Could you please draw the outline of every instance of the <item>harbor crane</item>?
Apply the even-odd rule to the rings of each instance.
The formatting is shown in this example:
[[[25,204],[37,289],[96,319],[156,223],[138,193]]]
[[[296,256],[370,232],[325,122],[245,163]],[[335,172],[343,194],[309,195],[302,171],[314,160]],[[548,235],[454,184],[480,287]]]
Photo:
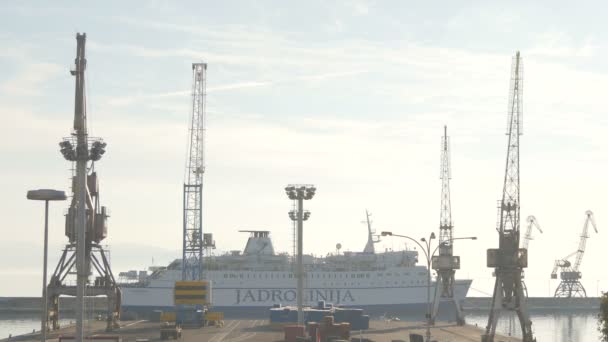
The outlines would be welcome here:
[[[455,270],[460,269],[460,256],[453,256],[453,225],[451,213],[450,186],[451,172],[449,150],[449,139],[447,135],[447,126],[444,126],[444,133],[441,143],[441,164],[440,177],[442,185],[441,196],[441,202],[439,232],[439,255],[433,257],[432,267],[437,273],[437,277],[435,285],[435,293],[430,321],[433,325],[436,319],[441,299],[443,298],[453,302],[456,309],[456,320],[458,325],[464,325],[465,321],[463,312],[459,301],[454,298]]]
[[[495,284],[488,322],[485,332],[482,336],[482,342],[494,342],[495,333],[499,315],[503,310],[516,312],[520,323],[522,335],[522,342],[531,342],[536,341],[532,332],[532,324],[530,320],[523,288],[523,268],[527,267],[527,249],[519,248],[520,240],[520,162],[519,154],[520,138],[523,132],[522,127],[522,118],[523,68],[519,50],[513,59],[508,107],[508,121],[507,134],[508,138],[506,163],[504,176],[502,198],[499,202],[499,218],[497,226],[499,237],[499,248],[487,249],[487,267],[494,268],[495,278]]]
[[[192,107],[191,124],[189,130],[189,136],[188,153],[186,162],[183,191],[183,245],[182,268],[182,280],[203,280],[203,251],[206,241],[212,242],[212,236],[204,239],[203,230],[202,202],[203,176],[205,170],[204,159],[205,119],[206,95],[206,77],[207,63],[192,63],[193,78],[192,87]]]
[[[543,233],[542,229],[541,229],[535,216],[531,215],[529,216],[528,216],[526,221],[528,223],[525,235],[523,241],[522,248],[528,250],[529,242],[531,240],[533,240],[532,233],[534,228],[535,228],[541,233]],[[527,287],[525,282],[522,282],[524,289],[525,296],[528,297],[528,292]],[[524,277],[524,273],[522,271],[522,278]]]
[[[576,251],[559,260],[556,260],[551,275],[551,279],[557,279],[557,272],[560,268],[560,277],[561,281],[555,292],[554,297],[565,297],[569,298],[574,297],[587,297],[586,292],[580,281],[582,277],[582,273],[579,271],[586,248],[586,240],[589,238],[588,231],[590,224],[596,233],[598,232],[593,213],[589,210],[585,212],[586,218],[580,238],[578,248]],[[574,264],[571,263],[569,259],[575,256]]]

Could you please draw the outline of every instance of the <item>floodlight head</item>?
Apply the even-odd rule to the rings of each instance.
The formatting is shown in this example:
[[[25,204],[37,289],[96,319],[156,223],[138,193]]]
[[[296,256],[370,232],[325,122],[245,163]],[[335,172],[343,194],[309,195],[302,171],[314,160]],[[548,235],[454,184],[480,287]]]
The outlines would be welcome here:
[[[310,218],[310,213],[309,211],[305,211],[303,214],[303,218],[301,218],[305,221],[308,220],[309,216]]]
[[[381,231],[381,236],[391,236],[393,235],[392,232],[388,231],[383,231],[382,233]]]
[[[51,189],[40,189],[36,190],[32,190],[28,191],[26,197],[30,200],[36,200],[53,201],[66,200],[67,197],[64,191],[55,190]]]

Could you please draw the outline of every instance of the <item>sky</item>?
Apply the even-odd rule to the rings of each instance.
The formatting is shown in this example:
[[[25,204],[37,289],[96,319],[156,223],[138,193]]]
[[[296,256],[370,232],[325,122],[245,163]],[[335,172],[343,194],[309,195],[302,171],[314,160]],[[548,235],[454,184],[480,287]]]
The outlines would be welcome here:
[[[41,188],[69,189],[70,165],[59,153],[58,141],[70,134],[74,108],[74,78],[68,74],[75,58],[76,32],[87,32],[87,101],[90,136],[102,137],[108,143],[107,152],[96,166],[100,179],[102,203],[110,209],[108,246],[114,273],[165,264],[181,255],[182,192],[191,101],[192,62],[208,63],[204,198],[204,232],[212,232],[220,253],[244,248],[247,236],[240,229],[271,230],[276,251],[291,251],[290,202],[282,189],[289,183],[316,184],[317,194],[305,204],[312,215],[305,225],[304,250],[319,256],[334,252],[337,242],[346,250],[361,251],[366,243],[365,209],[371,211],[375,230],[420,237],[438,231],[440,207],[440,139],[446,124],[451,141],[452,175],[451,189],[454,236],[478,236],[477,241],[458,241],[454,247],[463,264],[456,277],[474,279],[469,296],[489,296],[493,286],[492,270],[485,266],[486,249],[497,247],[496,216],[504,176],[508,91],[512,55],[521,50],[524,65],[523,116],[524,134],[521,138],[521,184],[522,218],[535,214],[543,230],[530,244],[526,282],[531,296],[550,296],[558,283],[549,279],[554,261],[576,251],[587,209],[595,212],[599,233],[591,232],[581,270],[586,291],[592,296],[608,289],[602,250],[608,241],[608,212],[603,194],[608,191],[606,146],[608,70],[608,37],[604,23],[605,4],[561,2],[317,1],[295,2],[271,1],[110,1],[86,3],[30,1],[0,3],[0,186],[1,190],[0,296],[36,296],[40,294],[43,235],[43,204],[25,200],[26,190]],[[50,204],[49,270],[53,270],[65,243],[63,214],[67,203]],[[405,248],[404,240],[384,237],[377,250]]]

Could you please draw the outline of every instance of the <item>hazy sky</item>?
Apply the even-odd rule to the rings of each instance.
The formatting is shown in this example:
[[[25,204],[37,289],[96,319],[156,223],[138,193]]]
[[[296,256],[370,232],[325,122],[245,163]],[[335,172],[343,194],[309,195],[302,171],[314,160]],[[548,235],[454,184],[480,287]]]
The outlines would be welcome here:
[[[506,148],[507,96],[512,55],[520,49],[524,62],[524,135],[521,140],[522,215],[535,214],[545,232],[530,243],[530,262],[525,276],[532,296],[546,296],[558,283],[548,279],[555,259],[575,251],[587,208],[595,212],[600,234],[592,233],[581,271],[589,294],[608,289],[603,249],[608,240],[608,211],[605,205],[607,157],[604,153],[608,80],[608,45],[604,3],[587,6],[571,2],[496,2],[310,1],[133,2],[107,1],[77,7],[66,1],[1,2],[0,7],[0,150],[1,159],[0,296],[39,295],[42,254],[43,204],[25,200],[27,189],[50,187],[68,190],[70,164],[61,157],[57,143],[70,132],[73,115],[74,78],[68,74],[76,54],[75,32],[87,32],[87,100],[91,135],[105,138],[108,152],[98,164],[103,204],[111,209],[108,243],[115,273],[165,263],[181,255],[182,188],[190,107],[191,62],[208,62],[208,105],[204,210],[205,232],[212,232],[221,251],[243,248],[247,237],[237,229],[264,229],[272,231],[276,251],[291,251],[290,203],[282,189],[289,183],[313,183],[318,187],[316,197],[305,205],[313,214],[305,227],[305,251],[323,256],[341,242],[344,250],[362,251],[366,240],[364,209],[373,212],[374,228],[419,237],[438,230],[440,195],[439,166],[440,138],[444,124],[448,126],[452,151],[452,195],[455,236],[479,236],[478,241],[457,243],[454,250],[463,258],[457,277],[474,279],[470,296],[489,294],[494,281],[485,265],[485,250],[497,246],[496,205],[501,194]],[[66,203],[51,204],[50,266],[53,270],[65,239],[63,228]],[[377,248],[403,248],[403,241],[386,239]]]

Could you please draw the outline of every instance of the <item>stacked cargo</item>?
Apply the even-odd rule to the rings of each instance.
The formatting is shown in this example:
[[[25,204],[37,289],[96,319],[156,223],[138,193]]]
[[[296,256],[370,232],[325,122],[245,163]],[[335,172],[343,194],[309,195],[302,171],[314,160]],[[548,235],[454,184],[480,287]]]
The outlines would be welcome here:
[[[321,322],[328,316],[333,316],[332,318],[337,323],[349,323],[352,330],[365,330],[369,329],[369,316],[363,314],[363,309],[349,308],[339,308],[327,306],[323,302],[323,306],[319,305],[318,309],[307,307],[303,309],[304,313],[304,323]],[[280,328],[290,324],[295,324],[297,321],[297,307],[286,307],[276,306],[270,309],[270,325],[276,328]]]
[[[365,330],[369,329],[369,322],[370,318],[369,315],[363,315],[363,310],[354,308],[336,308],[333,310],[333,314],[335,321],[339,323],[346,322],[350,323],[352,330]]]

